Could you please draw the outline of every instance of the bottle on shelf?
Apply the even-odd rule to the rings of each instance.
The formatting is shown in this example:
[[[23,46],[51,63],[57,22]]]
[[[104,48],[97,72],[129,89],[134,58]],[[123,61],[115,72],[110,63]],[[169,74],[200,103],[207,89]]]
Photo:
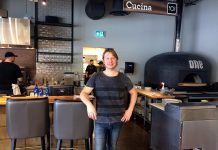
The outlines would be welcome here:
[[[39,96],[43,96],[43,88],[41,88],[43,87],[39,88]]]
[[[34,96],[38,96],[39,88],[38,90],[38,86],[39,85],[35,84],[34,91]]]
[[[47,83],[46,88],[45,95],[48,96],[49,96],[49,88]]]

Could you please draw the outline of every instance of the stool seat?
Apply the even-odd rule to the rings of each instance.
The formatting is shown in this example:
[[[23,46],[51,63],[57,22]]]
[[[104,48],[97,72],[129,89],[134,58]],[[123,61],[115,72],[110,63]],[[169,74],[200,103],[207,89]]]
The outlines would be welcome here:
[[[6,119],[8,135],[10,138],[12,143],[11,144],[11,150],[15,150],[16,148],[16,141],[17,139],[26,138],[41,137],[42,150],[43,149],[45,149],[45,137],[47,134],[48,140],[47,139],[48,145],[48,149],[50,148],[49,143],[50,145],[49,138],[49,113],[48,98],[38,98],[36,99],[11,99],[7,100],[6,105]]]
[[[61,149],[61,146],[62,140],[70,140],[85,139],[86,147],[86,149],[90,149],[90,142],[89,140],[91,137],[93,129],[93,122],[92,120],[88,118],[86,106],[80,101],[78,101],[72,100],[73,101],[66,100],[68,101],[60,100],[56,100],[54,103],[54,135],[58,142],[57,146],[57,150]],[[71,142],[71,146],[73,145]]]

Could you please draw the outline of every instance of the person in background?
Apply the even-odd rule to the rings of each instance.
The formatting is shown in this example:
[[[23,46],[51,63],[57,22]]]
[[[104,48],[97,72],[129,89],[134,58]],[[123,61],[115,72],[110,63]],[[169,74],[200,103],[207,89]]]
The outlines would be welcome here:
[[[18,56],[11,52],[6,52],[4,61],[0,63],[0,71],[1,69],[0,78],[0,94],[13,95],[12,84],[17,84],[18,81],[22,82],[22,75],[21,70],[18,65],[14,64],[15,58],[16,57]]]
[[[91,58],[90,62],[85,71],[85,85],[89,79],[93,74],[97,72],[97,69],[95,65],[94,66],[94,62]]]
[[[105,67],[103,61],[99,61],[98,65],[99,63],[98,72],[100,71],[104,71],[105,69]]]
[[[80,93],[80,97],[82,101],[87,107],[87,111],[89,118],[95,120],[95,146],[96,150],[116,150],[117,143],[120,131],[124,123],[129,121],[131,117],[136,101],[137,97],[137,92],[133,85],[131,81],[126,75],[122,73],[117,71],[118,60],[118,56],[114,49],[109,48],[104,51],[103,56],[103,60],[106,69],[95,74],[90,78],[86,85]],[[96,98],[96,108],[90,100],[88,95],[93,91]],[[128,96],[127,96],[129,92],[130,96],[130,102],[127,107]]]

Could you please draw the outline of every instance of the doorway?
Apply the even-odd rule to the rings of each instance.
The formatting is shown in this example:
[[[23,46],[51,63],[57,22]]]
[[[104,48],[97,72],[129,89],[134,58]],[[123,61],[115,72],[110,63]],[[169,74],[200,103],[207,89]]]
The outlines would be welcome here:
[[[86,67],[88,66],[91,59],[94,61],[94,64],[98,69],[99,65],[98,63],[101,61],[102,61],[102,56],[105,49],[106,48],[101,48],[87,47],[83,47],[83,74],[85,74]]]

